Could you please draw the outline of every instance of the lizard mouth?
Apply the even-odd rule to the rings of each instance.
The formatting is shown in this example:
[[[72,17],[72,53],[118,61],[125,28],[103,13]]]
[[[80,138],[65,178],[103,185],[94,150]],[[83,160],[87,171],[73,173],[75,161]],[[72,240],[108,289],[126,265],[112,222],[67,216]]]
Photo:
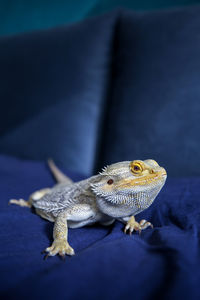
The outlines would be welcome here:
[[[160,175],[163,177],[167,177],[167,173],[165,169],[163,167],[160,172]]]

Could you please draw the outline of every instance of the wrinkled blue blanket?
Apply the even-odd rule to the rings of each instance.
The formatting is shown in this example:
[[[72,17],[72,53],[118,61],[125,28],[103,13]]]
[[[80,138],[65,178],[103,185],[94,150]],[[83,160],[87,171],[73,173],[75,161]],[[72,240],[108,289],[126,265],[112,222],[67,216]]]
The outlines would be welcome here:
[[[59,257],[49,258],[45,262],[41,253],[52,241],[52,234],[53,224],[42,219],[27,208],[8,205],[8,200],[13,197],[18,198],[22,197],[26,199],[31,192],[40,188],[53,185],[53,180],[45,164],[40,162],[22,161],[10,157],[0,156],[0,263],[1,279],[0,283],[1,299],[117,299],[178,299],[197,299],[200,289],[200,246],[199,242],[200,214],[200,178],[190,179],[168,179],[165,186],[150,209],[136,217],[138,219],[147,218],[155,225],[154,229],[146,229],[141,235],[135,234],[131,236],[123,234],[123,225],[118,222],[109,227],[96,226],[69,230],[69,241],[77,254],[73,257],[67,257],[63,262]],[[67,173],[75,180],[80,180],[81,176]]]

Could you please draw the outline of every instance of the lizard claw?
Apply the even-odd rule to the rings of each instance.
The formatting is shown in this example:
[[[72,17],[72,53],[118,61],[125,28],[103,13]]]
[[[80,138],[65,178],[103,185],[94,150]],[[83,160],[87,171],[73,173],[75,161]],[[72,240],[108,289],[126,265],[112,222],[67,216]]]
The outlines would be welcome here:
[[[47,259],[49,255],[50,256],[55,256],[57,254],[61,256],[64,259],[66,254],[71,256],[75,254],[74,249],[70,246],[66,240],[62,240],[56,239],[52,244],[52,245],[44,250],[44,252],[48,252],[47,253],[44,258],[45,259]]]
[[[47,260],[48,256],[49,258],[49,253],[44,256],[44,260]]]
[[[140,223],[136,222],[134,217],[131,217],[127,223],[124,229],[124,233],[127,233],[128,229],[129,231],[129,235],[132,235],[133,231],[137,231],[140,235],[142,233],[140,232],[150,226],[152,229],[153,227],[153,225],[149,222],[145,220],[141,220]]]

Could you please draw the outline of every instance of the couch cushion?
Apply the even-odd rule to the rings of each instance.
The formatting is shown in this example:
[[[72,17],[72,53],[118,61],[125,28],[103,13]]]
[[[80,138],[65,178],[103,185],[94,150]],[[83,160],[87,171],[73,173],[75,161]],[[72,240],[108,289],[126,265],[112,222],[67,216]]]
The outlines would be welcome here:
[[[107,86],[112,38],[117,13],[113,13],[74,25],[51,30],[0,39],[0,97],[1,101],[0,120],[0,151],[6,153],[34,159],[45,159],[50,156],[69,169],[76,170],[86,174],[91,172],[95,151],[98,127],[105,90]]]
[[[200,74],[200,17],[200,6],[194,8],[162,12],[142,13],[124,12],[121,17],[116,36],[116,49],[113,67],[113,76],[111,92],[108,98],[107,117],[102,137],[101,150],[97,162],[98,167],[121,160],[153,158],[166,167],[170,175],[177,176],[189,176],[200,175],[200,169],[196,166],[200,159],[200,86],[199,82]]]
[[[23,208],[13,205],[8,206],[8,199],[22,197],[26,199],[30,193],[40,188],[52,186],[53,180],[44,163],[18,160],[11,157],[0,156],[0,268],[1,272],[0,293],[2,299],[106,299],[181,299],[198,299],[200,274],[199,270],[200,260],[200,248],[198,240],[200,224],[200,207],[199,203],[200,183],[200,178],[192,179],[172,179],[167,181],[163,189],[151,207],[146,211],[135,217],[138,221],[145,218],[154,224],[154,229],[147,229],[140,235],[135,233],[131,236],[123,234],[124,225],[118,222],[108,227],[104,227],[99,225],[77,229],[69,229],[69,241],[76,252],[75,256],[66,258],[65,262],[56,257],[48,258],[45,262],[41,253],[52,241],[53,224],[41,218],[28,208]],[[82,176],[66,172],[75,180],[80,180]]]

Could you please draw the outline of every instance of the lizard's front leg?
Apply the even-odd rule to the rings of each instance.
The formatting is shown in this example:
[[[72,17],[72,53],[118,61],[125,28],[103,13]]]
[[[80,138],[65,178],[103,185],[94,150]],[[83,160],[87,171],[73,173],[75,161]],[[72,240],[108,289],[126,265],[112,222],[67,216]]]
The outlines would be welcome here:
[[[142,229],[143,230],[150,226],[151,227],[153,228],[153,225],[149,222],[145,220],[144,219],[139,222],[139,223],[136,221],[134,216],[132,216],[129,218],[123,218],[124,221],[127,221],[127,223],[124,229],[124,233],[126,233],[129,229],[129,234],[131,235],[134,230],[139,232],[140,234]],[[126,220],[128,219],[128,221]]]
[[[67,240],[68,233],[68,229],[67,224],[66,215],[60,214],[56,219],[54,224],[53,235],[54,240],[51,246],[47,248],[46,248],[45,252],[48,252],[46,256],[44,257],[46,258],[49,256],[54,256],[57,254],[64,257],[66,255],[64,254],[71,255],[75,255],[74,250],[69,244]]]

